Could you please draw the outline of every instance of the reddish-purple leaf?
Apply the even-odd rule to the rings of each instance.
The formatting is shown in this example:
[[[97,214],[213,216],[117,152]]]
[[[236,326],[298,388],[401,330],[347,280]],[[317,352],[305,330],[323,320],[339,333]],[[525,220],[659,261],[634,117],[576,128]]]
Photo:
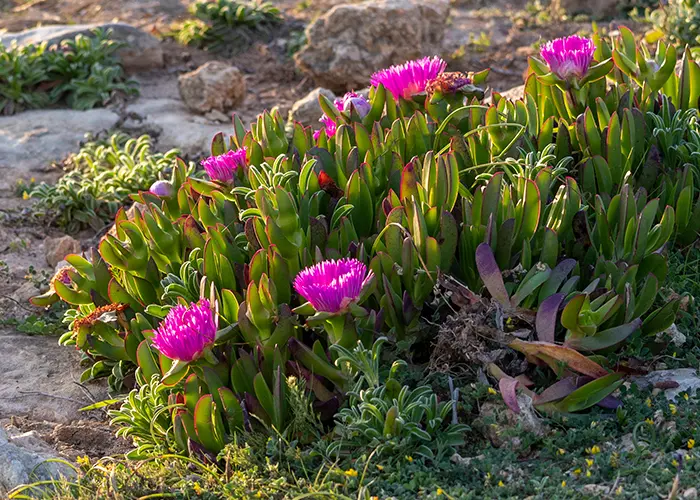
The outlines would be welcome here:
[[[517,379],[509,377],[504,377],[499,380],[499,388],[505,403],[513,412],[520,413],[520,408],[518,403],[516,390],[519,384]]]
[[[537,312],[535,324],[538,340],[553,343],[555,339],[555,330],[559,308],[565,297],[563,294],[553,294],[545,299],[541,304]]]
[[[622,401],[615,397],[611,395],[609,395],[597,403],[597,405],[603,408],[608,409],[616,409],[622,405]]]
[[[568,377],[558,381],[547,388],[540,394],[535,397],[532,404],[540,405],[563,399],[577,389],[577,385],[574,377]]]
[[[482,243],[477,248],[475,254],[476,265],[480,276],[483,281],[485,286],[493,298],[506,308],[510,307],[509,297],[504,284],[500,269],[499,269],[492,251],[488,244]]]

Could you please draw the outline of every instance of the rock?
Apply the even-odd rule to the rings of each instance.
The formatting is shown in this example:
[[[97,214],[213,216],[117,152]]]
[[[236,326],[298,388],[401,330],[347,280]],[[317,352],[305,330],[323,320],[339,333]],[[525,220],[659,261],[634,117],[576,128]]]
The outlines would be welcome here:
[[[503,92],[501,92],[501,96],[508,99],[512,100],[516,100],[524,98],[525,88],[524,84],[512,88]]]
[[[164,63],[163,52],[159,40],[153,36],[133,26],[123,23],[106,23],[102,24],[56,25],[35,28],[16,33],[8,33],[0,35],[0,42],[8,46],[12,41],[16,41],[19,45],[36,44],[46,41],[49,46],[59,43],[63,40],[73,39],[78,35],[90,35],[94,29],[112,30],[111,38],[127,44],[117,52],[122,64],[126,71],[140,71],[163,67]]]
[[[28,179],[35,176],[37,172],[48,169],[53,162],[61,161],[70,153],[76,151],[88,132],[94,134],[114,128],[120,117],[112,111],[105,109],[96,109],[84,111],[61,109],[27,111],[13,116],[0,116],[0,189],[11,189],[19,178]]]
[[[66,235],[58,238],[46,238],[44,242],[45,251],[47,263],[53,268],[68,255],[81,252],[81,243],[70,236]]]
[[[688,489],[683,492],[682,498],[687,499],[697,499],[698,497],[698,493],[697,489],[693,487]]]
[[[140,123],[132,123],[132,126],[139,130],[145,127],[157,137],[156,144],[157,150],[164,151],[173,148],[179,149],[183,156],[195,159],[208,151],[209,146],[214,135],[223,130],[221,125],[214,125],[203,117],[195,116],[188,112],[182,101],[174,99],[164,98],[160,99],[140,99],[133,103],[128,105],[126,112],[140,116]]]
[[[619,0],[587,0],[585,3],[580,0],[560,0],[560,7],[569,14],[583,14],[590,15],[597,19],[612,16],[619,14],[618,10]]]
[[[307,45],[295,55],[296,64],[303,71],[311,76],[318,85],[339,92],[365,87],[371,74],[380,69],[412,59],[437,53],[444,36],[449,7],[449,0],[433,0],[429,2],[418,0],[369,0],[359,3],[337,5],[307,27],[306,31]]]
[[[651,372],[644,376],[632,377],[631,381],[643,389],[657,386],[663,389],[664,394],[669,400],[674,401],[682,393],[687,393],[693,396],[700,387],[700,378],[694,368],[682,368],[681,369],[661,370]]]
[[[82,418],[86,418],[86,414],[78,409],[108,397],[104,380],[85,384],[92,395],[92,400],[75,381],[79,381],[82,370],[80,366],[80,353],[73,348],[60,346],[55,337],[16,334],[10,330],[0,328],[0,348],[4,354],[0,358],[0,372],[3,378],[0,387],[0,418],[26,416],[36,420],[47,420],[60,423],[65,423]]]
[[[288,120],[290,123],[299,122],[306,126],[312,126],[316,129],[321,127],[319,119],[323,113],[319,103],[319,96],[322,95],[333,101],[336,97],[332,91],[324,88],[318,87],[301,99],[295,102],[289,112],[289,116]]]
[[[246,84],[242,73],[237,67],[218,61],[210,61],[191,72],[179,75],[179,88],[180,94],[186,106],[193,112],[203,114],[212,110],[217,110],[223,112],[229,111],[237,107],[243,102],[246,92]]]
[[[56,462],[45,462],[49,459],[57,458],[52,449],[44,442],[30,432],[13,437],[8,436],[4,429],[0,428],[0,493],[5,493],[19,485],[36,481],[56,479],[63,477],[74,477],[74,470],[65,464]]]
[[[222,123],[226,123],[231,121],[231,117],[228,116],[222,112],[218,110],[213,110],[203,115],[208,120],[214,122]]]

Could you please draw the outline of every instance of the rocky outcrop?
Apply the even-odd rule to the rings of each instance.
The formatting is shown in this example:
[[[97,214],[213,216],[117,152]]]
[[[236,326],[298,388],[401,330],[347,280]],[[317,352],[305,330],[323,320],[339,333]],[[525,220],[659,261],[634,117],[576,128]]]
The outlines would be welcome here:
[[[295,57],[298,67],[312,77],[317,84],[337,92],[365,87],[371,74],[376,70],[422,56],[437,54],[443,38],[449,9],[448,0],[435,0],[428,2],[417,0],[368,0],[362,3],[337,5],[310,25],[306,32],[308,43]]]

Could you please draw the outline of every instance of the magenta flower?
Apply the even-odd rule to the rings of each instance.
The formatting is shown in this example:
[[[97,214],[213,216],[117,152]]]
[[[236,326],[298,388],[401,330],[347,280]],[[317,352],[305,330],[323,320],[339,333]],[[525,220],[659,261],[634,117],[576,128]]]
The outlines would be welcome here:
[[[150,188],[149,192],[157,196],[162,197],[170,197],[173,193],[173,187],[171,183],[164,180],[160,180],[153,183]]]
[[[372,271],[368,271],[363,263],[355,259],[327,260],[302,270],[296,277],[294,281],[294,289],[313,306],[316,311],[336,313],[345,311],[350,304],[358,300],[363,287],[373,276]]]
[[[445,71],[447,65],[445,61],[436,56],[407,62],[403,64],[394,66],[374,73],[371,77],[371,85],[376,86],[382,84],[394,97],[397,101],[400,97],[407,99],[415,95],[425,91],[427,83]]]
[[[214,343],[218,325],[218,319],[214,314],[207,299],[201,299],[196,303],[192,303],[189,308],[179,304],[172,308],[160,325],[154,332],[152,343],[162,354],[171,359],[189,362],[199,358],[207,347]]]
[[[336,98],[334,102],[335,107],[341,112],[350,113],[353,107],[360,117],[363,118],[368,114],[371,108],[371,105],[367,99],[353,92],[348,92],[341,98]],[[333,137],[337,130],[337,125],[332,118],[329,117],[324,114],[319,121],[323,123],[327,138]],[[320,135],[320,130],[314,132],[314,140],[317,140]]]
[[[247,168],[246,158],[247,148],[244,147],[234,151],[230,151],[218,156],[211,156],[201,162],[201,164],[211,179],[217,181],[228,183],[232,182],[236,173],[239,168]]]
[[[539,54],[546,63],[551,71],[561,79],[566,80],[573,76],[580,79],[585,76],[593,60],[594,53],[596,49],[593,40],[575,35],[564,38],[560,38],[549,41],[542,46]]]

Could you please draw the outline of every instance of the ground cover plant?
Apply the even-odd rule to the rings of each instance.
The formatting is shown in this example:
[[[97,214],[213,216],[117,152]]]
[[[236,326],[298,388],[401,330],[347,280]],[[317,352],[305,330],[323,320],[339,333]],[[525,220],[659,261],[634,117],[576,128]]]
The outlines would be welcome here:
[[[236,51],[247,45],[256,37],[269,34],[271,29],[282,22],[282,16],[279,9],[270,2],[261,2],[257,0],[197,0],[189,8],[192,18],[174,25],[170,35],[183,44],[204,48],[216,52],[227,52]]]
[[[136,138],[130,138],[120,132],[102,140],[92,140],[86,143],[77,154],[70,158],[66,166],[67,173],[54,185],[43,183],[31,187],[24,193],[37,201],[33,208],[37,214],[49,217],[58,225],[71,232],[75,232],[87,226],[97,230],[101,229],[113,219],[119,208],[130,201],[129,195],[138,191],[147,189],[162,176],[169,175],[177,158],[178,150],[173,150],[163,153],[152,152],[152,139],[146,135]]]
[[[133,95],[139,93],[136,82],[127,79],[115,53],[124,44],[110,39],[110,31],[96,30],[92,36],[79,35],[73,40],[66,40],[57,45],[50,46],[46,44],[19,46],[15,44],[6,47],[0,43],[0,113],[5,115],[17,113],[25,109],[44,108],[61,103],[75,109],[83,110],[106,104],[115,93]]]
[[[657,442],[671,465],[647,475],[656,482],[694,485],[695,401],[690,395],[677,403],[642,397],[638,388],[626,385],[631,359],[671,350],[672,328],[687,297],[667,292],[676,279],[667,257],[692,256],[700,228],[699,67],[691,52],[659,40],[653,48],[623,27],[616,36],[570,37],[547,42],[530,62],[523,99],[512,101],[494,93],[489,104],[483,102],[487,73],[449,72],[440,57],[419,59],[374,73],[368,98],[351,92],[333,101],[321,96],[321,130],[296,122],[289,134],[278,111],[262,113],[248,129],[234,116],[232,133],[216,135],[197,175],[179,160],[169,178],[131,195],[136,209],[117,211],[114,227],[89,256],[72,255],[41,301],[69,303],[69,329],[60,342],[80,349],[87,367],[83,379],[108,376],[112,389],[135,386],[110,414],[119,434],[134,440],[127,460],[165,463],[176,470],[188,462],[199,471],[195,480],[144,474],[133,484],[130,461],[109,465],[112,486],[104,484],[105,468],[84,463],[77,483],[60,482],[64,496],[91,494],[128,482],[145,496],[166,483],[185,495],[206,491],[215,496],[386,498],[497,496],[529,493],[567,496],[597,478],[610,484],[605,494],[641,491],[641,475],[625,476],[649,450],[639,442]],[[511,416],[537,413],[557,428],[551,433],[525,432],[505,447],[484,452],[474,435],[492,424],[474,421],[474,406],[503,400]],[[550,467],[551,482],[534,483],[512,464],[534,450]],[[633,447],[624,457],[601,441],[613,430],[632,435]],[[460,457],[484,453],[465,464]],[[674,430],[664,424],[682,417]]]

